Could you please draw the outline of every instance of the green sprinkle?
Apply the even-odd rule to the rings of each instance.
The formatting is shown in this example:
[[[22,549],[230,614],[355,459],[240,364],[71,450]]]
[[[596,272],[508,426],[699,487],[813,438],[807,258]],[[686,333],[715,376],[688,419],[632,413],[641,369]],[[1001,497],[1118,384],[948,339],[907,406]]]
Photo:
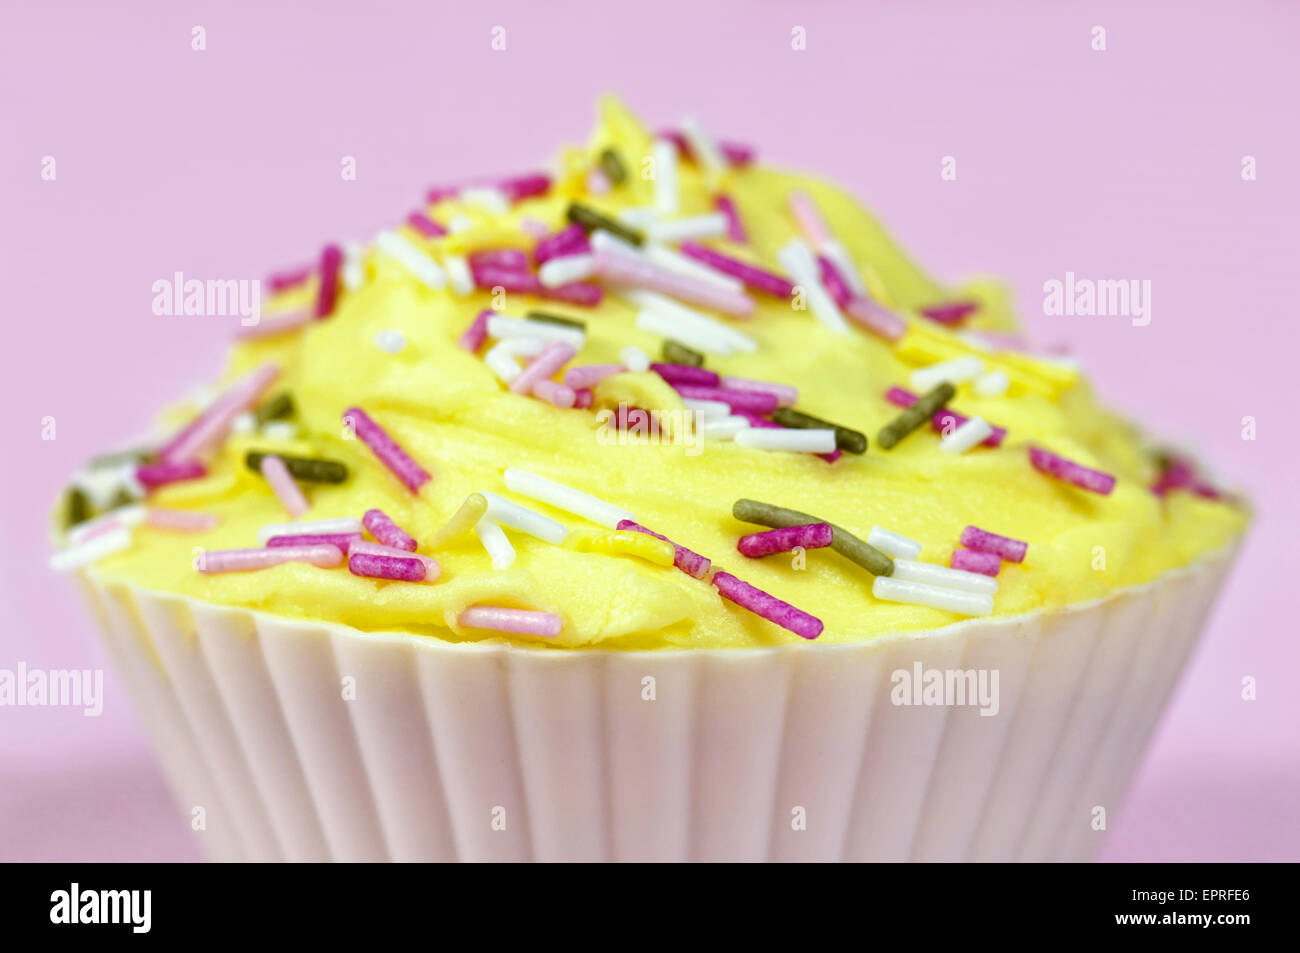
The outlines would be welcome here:
[[[296,479],[310,482],[329,483],[337,484],[346,481],[349,469],[342,462],[319,458],[307,458],[295,457],[267,451],[249,451],[246,455],[246,465],[251,471],[260,474],[262,459],[270,455],[277,456],[283,461],[290,474]]]
[[[570,222],[580,225],[587,233],[600,228],[634,245],[640,246],[644,240],[642,233],[605,216],[586,206],[579,203],[571,203],[567,211],[567,217]]]
[[[738,499],[733,506],[733,515],[737,520],[775,528],[780,528],[826,522],[831,526],[833,531],[832,548],[874,575],[888,576],[893,574],[893,561],[888,555],[864,542],[848,531],[829,521],[800,512],[749,499]]]
[[[697,367],[703,366],[705,358],[702,353],[671,339],[665,339],[662,348],[662,354],[666,362]]]
[[[72,486],[67,489],[65,496],[64,529],[70,528],[88,520],[91,514],[91,507],[89,499],[83,490],[76,486]]]
[[[577,319],[542,311],[531,311],[526,314],[528,319],[561,326],[570,327],[586,331],[586,322]]]
[[[599,156],[599,163],[603,171],[612,184],[617,185],[622,184],[626,178],[626,167],[618,154],[613,148],[605,148]]]
[[[260,405],[255,412],[255,419],[259,426],[273,420],[288,418],[293,415],[295,408],[292,397],[288,391],[282,391]]]
[[[906,409],[878,432],[877,443],[883,449],[891,449],[905,437],[929,420],[955,396],[955,388],[950,382],[944,381],[922,396],[910,407]]]
[[[861,432],[835,424],[788,407],[779,407],[771,416],[773,421],[789,428],[804,429],[830,429],[834,431],[837,449],[854,454],[863,454],[867,448],[867,438]]]

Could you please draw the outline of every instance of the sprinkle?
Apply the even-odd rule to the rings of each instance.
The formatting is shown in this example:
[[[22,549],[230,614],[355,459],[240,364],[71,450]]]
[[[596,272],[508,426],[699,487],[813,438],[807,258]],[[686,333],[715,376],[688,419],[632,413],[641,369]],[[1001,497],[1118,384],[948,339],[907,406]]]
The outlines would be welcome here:
[[[918,309],[919,313],[930,319],[943,324],[950,325],[958,324],[980,308],[980,302],[973,300],[961,300],[925,306]]]
[[[740,280],[697,261],[666,245],[658,244],[648,244],[640,251],[602,232],[595,232],[592,237],[592,246],[598,251],[604,250],[624,253],[638,260],[646,260],[667,270],[714,286],[732,295],[743,295],[744,283]]]
[[[537,358],[510,383],[510,389],[516,393],[530,393],[536,384],[556,373],[575,356],[576,350],[571,344],[561,341],[551,341]]]
[[[956,549],[952,554],[950,562],[951,568],[996,577],[1001,569],[1001,562],[997,555],[965,549]]]
[[[581,225],[575,223],[539,241],[534,249],[533,256],[540,266],[554,259],[568,256],[587,255],[592,250],[586,232]]]
[[[574,402],[573,407],[576,409],[586,409],[591,407],[594,402],[594,391],[590,388],[578,388],[574,390]]]
[[[425,555],[395,547],[363,541],[353,542],[347,552],[349,559],[349,568],[354,574],[374,577],[376,574],[366,571],[359,571],[352,567],[352,561],[356,556],[375,557],[382,557],[386,559],[407,560],[416,560],[423,566],[423,574],[418,578],[407,578],[414,575],[409,566],[402,566],[403,571],[408,575],[400,577],[409,581],[437,582],[441,575],[441,567],[437,560]],[[370,565],[367,560],[362,560],[360,566],[363,570]]]
[[[698,426],[698,431],[701,436],[721,440],[734,439],[740,432],[750,428],[750,423],[744,416],[731,415],[720,418],[703,420]]]
[[[471,262],[472,276],[476,286],[482,289],[491,290],[499,288],[509,293],[540,295],[546,290],[536,275],[526,271],[492,265],[474,265]]]
[[[531,390],[531,395],[560,409],[569,409],[575,406],[577,399],[577,392],[572,388],[549,379],[543,379],[536,383]]]
[[[129,526],[117,525],[104,532],[91,537],[80,543],[53,554],[50,559],[50,569],[59,572],[65,572],[80,569],[130,546],[133,538]]]
[[[516,341],[521,341],[526,339],[511,339],[498,343],[487,351],[483,357],[484,364],[504,383],[508,385],[522,373],[523,367],[514,357],[511,345]]]
[[[135,477],[146,489],[153,489],[171,483],[203,477],[207,473],[204,465],[196,461],[187,461],[183,462],[162,462],[142,465],[135,470]]]
[[[755,157],[755,150],[750,146],[737,143],[719,140],[718,148],[723,157],[730,165],[737,166],[747,165],[753,162]],[[689,141],[683,134],[675,130],[662,130],[656,134],[659,138],[672,141],[683,157],[694,159]]]
[[[118,527],[131,528],[144,522],[147,517],[147,509],[141,504],[133,504],[118,507],[91,520],[84,522],[73,528],[67,533],[67,541],[72,544],[79,544]]]
[[[463,188],[458,196],[465,204],[481,208],[495,215],[503,216],[509,213],[510,198],[502,189],[490,186],[477,186]]]
[[[465,297],[473,292],[475,285],[472,271],[465,256],[458,254],[445,254],[443,261],[453,294],[459,297]]]
[[[590,254],[574,254],[551,258],[538,269],[538,277],[542,285],[547,288],[555,288],[573,282],[581,281],[595,274],[594,256]]]
[[[975,380],[972,389],[976,395],[988,397],[1000,396],[1006,392],[1010,383],[1007,373],[1000,369],[995,369],[982,375]]]
[[[399,331],[388,329],[384,329],[375,333],[373,340],[376,347],[387,353],[396,355],[402,352],[406,345],[406,337]]]
[[[687,117],[681,123],[680,133],[687,143],[689,152],[710,174],[715,180],[726,168],[727,162],[713,138],[695,118]]]
[[[720,377],[716,372],[700,367],[687,364],[682,365],[656,362],[649,365],[649,369],[653,371],[666,381],[674,385],[681,384],[716,388],[720,382]]]
[[[944,452],[953,453],[963,453],[977,445],[984,442],[993,435],[993,427],[981,417],[974,416],[961,425],[955,430],[941,439],[939,449]]]
[[[569,529],[559,522],[488,491],[480,491],[487,503],[486,517],[491,520],[519,530],[551,544],[556,545],[563,543],[569,533]]]
[[[154,528],[187,532],[201,532],[211,530],[219,524],[221,518],[215,514],[184,510],[149,507],[145,521]]]
[[[516,553],[501,527],[489,518],[483,518],[476,523],[474,529],[491,560],[494,569],[501,570],[509,568],[515,561]]]
[[[447,231],[444,227],[428,216],[421,212],[415,211],[408,216],[407,223],[424,238],[438,238],[446,235]]]
[[[564,383],[575,390],[589,388],[607,377],[624,372],[625,368],[618,364],[594,364],[571,367],[566,370],[564,377]]]
[[[835,446],[842,450],[856,454],[863,454],[867,448],[867,438],[861,432],[832,423],[789,407],[778,407],[772,414],[773,421],[785,427],[807,429],[829,429],[834,432]]]
[[[744,243],[748,240],[734,201],[729,196],[722,194],[715,198],[715,207],[725,215],[728,221],[727,236],[732,242]]]
[[[265,363],[238,381],[226,392],[201,413],[198,418],[175,435],[158,451],[158,457],[163,461],[176,462],[188,460],[207,450],[224,438],[234,418],[257,403],[263,393],[279,374],[279,367],[273,363]]]
[[[343,262],[340,272],[340,277],[345,288],[349,291],[355,291],[363,287],[366,281],[366,272],[364,250],[360,245],[354,242],[348,242],[343,245]]]
[[[604,230],[633,245],[638,246],[643,245],[644,237],[641,232],[627,227],[620,223],[599,213],[587,206],[577,203],[571,203],[567,211],[567,217],[569,221],[581,227],[585,232],[590,233],[595,230]]]
[[[618,153],[612,148],[605,148],[600,154],[598,160],[601,168],[609,181],[615,185],[622,184],[626,178],[626,168]]]
[[[316,318],[327,317],[333,312],[337,298],[339,269],[342,261],[342,252],[338,245],[330,244],[322,250],[319,266],[319,290],[314,312]]]
[[[570,282],[551,288],[542,286],[539,279],[538,284],[540,289],[537,293],[546,298],[586,307],[597,307],[603,299],[604,291],[600,285],[588,282]]]
[[[220,573],[238,571],[260,570],[290,562],[306,562],[321,568],[333,568],[343,563],[344,555],[339,547],[327,544],[316,545],[206,551],[199,554],[196,568],[203,573]]]
[[[585,333],[587,324],[582,320],[548,312],[533,310],[527,313],[527,319],[541,322],[569,327]]]
[[[670,339],[665,339],[662,346],[662,358],[667,362],[681,365],[702,366],[704,362],[703,354],[677,341]]]
[[[678,179],[678,150],[673,142],[662,139],[656,139],[651,146],[651,160],[654,173],[654,208],[661,214],[675,214],[679,211],[680,201]]]
[[[314,267],[310,265],[305,265],[297,268],[289,269],[273,273],[267,278],[267,283],[271,292],[279,292],[304,283],[314,274]]]
[[[920,543],[879,526],[873,526],[868,536],[868,543],[885,553],[898,559],[916,560],[920,555],[922,547]]]
[[[413,552],[417,546],[415,539],[399,526],[380,509],[372,508],[363,515],[362,522],[365,527],[380,543],[393,548]]]
[[[656,242],[675,243],[705,238],[715,238],[725,236],[729,224],[727,217],[722,211],[700,215],[653,222],[647,229],[647,236]]]
[[[776,397],[780,407],[785,407],[793,404],[797,400],[798,394],[797,389],[791,386],[778,383],[731,376],[720,377],[720,387],[732,390],[751,391],[761,393],[770,394]]]
[[[998,592],[998,582],[983,575],[907,559],[894,559],[893,578],[901,581],[914,582],[967,592],[991,594]]]
[[[425,539],[425,544],[428,548],[435,549],[466,532],[479,522],[487,510],[488,502],[482,493],[470,493],[462,504],[445,524]]]
[[[64,529],[83,523],[90,518],[91,511],[90,502],[84,490],[76,486],[72,486],[67,489],[65,496]]]
[[[540,172],[535,172],[510,176],[497,180],[495,187],[505,194],[510,201],[518,202],[524,199],[543,195],[551,188],[551,178],[548,174]]]
[[[533,636],[551,638],[558,636],[562,630],[563,624],[561,617],[553,613],[489,606],[472,606],[462,610],[456,622],[466,628],[500,631]]]
[[[430,290],[440,290],[446,285],[447,277],[443,269],[430,257],[401,235],[390,231],[381,231],[374,237],[375,244],[384,254],[393,259]]]
[[[488,319],[495,313],[490,309],[484,309],[476,317],[459,339],[459,346],[470,353],[477,353],[488,336]]]
[[[917,390],[928,390],[945,381],[956,385],[975,378],[984,372],[984,362],[973,354],[939,362],[912,372],[909,379],[910,386]]]
[[[759,349],[756,340],[721,320],[704,314],[669,297],[652,291],[628,288],[619,290],[618,295],[630,303],[665,316],[676,326],[689,329],[691,334],[698,336],[705,335],[720,342],[728,354],[735,350],[753,353]],[[691,343],[684,336],[680,339],[685,343]]]
[[[342,462],[321,458],[308,458],[276,454],[288,469],[289,473],[297,480],[338,484],[344,482],[348,475],[347,466]],[[248,469],[256,473],[261,473],[263,458],[267,456],[266,451],[249,451],[244,458]]]
[[[1109,495],[1114,488],[1116,480],[1114,476],[1089,468],[1039,447],[1030,445],[1028,449],[1031,464],[1041,472],[1079,487],[1103,495]]]
[[[348,553],[348,569],[354,575],[372,578],[414,582],[424,582],[428,571],[424,562],[411,556],[402,556],[357,551]]]
[[[525,232],[535,238],[541,239],[550,233],[550,226],[546,223],[534,217],[524,217],[519,220],[519,227]]]
[[[863,296],[867,295],[867,290],[850,255],[837,239],[831,237],[820,246],[819,250],[822,256],[832,263],[838,276],[847,284],[854,296]]]
[[[568,344],[576,350],[581,349],[585,341],[585,334],[581,331],[565,325],[560,325],[550,321],[541,321],[530,319],[523,319],[497,314],[488,317],[487,326],[489,335],[498,340],[509,338],[536,338],[548,343],[557,341]]]
[[[363,524],[358,518],[346,517],[263,525],[259,530],[259,542],[265,545],[272,537],[289,535],[316,534],[362,535]]]
[[[291,394],[287,391],[282,391],[258,406],[254,413],[255,422],[260,426],[272,421],[293,416],[295,409]]]
[[[620,520],[635,518],[628,511],[583,492],[511,466],[504,471],[505,485],[512,491],[550,505],[611,529],[616,528]]]
[[[757,267],[688,240],[681,245],[681,252],[690,258],[703,263],[720,272],[738,279],[750,288],[781,298],[789,298],[793,291],[793,285],[788,279],[769,271]]]
[[[836,524],[830,523],[833,531],[833,539],[831,545],[837,552],[878,576],[887,576],[893,572],[893,562],[887,555]],[[733,515],[737,520],[776,528],[822,522],[827,522],[804,513],[748,499],[739,499],[733,505]]]
[[[970,616],[985,616],[992,613],[993,599],[991,595],[964,592],[942,587],[878,576],[873,583],[873,596],[878,600],[919,605]]]
[[[791,190],[787,195],[787,204],[801,231],[809,243],[819,248],[830,238],[830,233],[812,199],[807,193],[801,190]]]
[[[947,408],[938,411],[931,417],[933,429],[945,433],[950,432],[966,423],[968,418]],[[914,405],[917,399],[912,393],[897,387],[892,387],[886,394],[886,399],[897,406],[906,408]],[[985,439],[984,444],[991,447],[1000,446],[1008,433],[1005,428],[994,425],[990,436]]]
[[[709,400],[702,400],[684,399],[683,403],[686,409],[694,411],[701,421],[722,419],[731,415],[731,408],[725,402]]]
[[[722,388],[689,384],[679,384],[668,381],[682,397],[697,400],[714,400],[724,402],[736,410],[744,410],[754,414],[769,414],[776,410],[778,405],[776,396],[769,393],[739,390],[730,390]]]
[[[649,356],[642,350],[634,345],[629,345],[620,350],[620,359],[628,371],[634,373],[643,373],[651,368],[651,362]]]
[[[299,533],[271,536],[264,545],[269,548],[278,548],[288,546],[302,546],[327,544],[336,546],[345,553],[349,552],[351,545],[361,542],[363,538],[360,532],[354,533]]]
[[[944,381],[918,399],[897,417],[878,432],[877,443],[881,449],[889,450],[929,419],[955,395],[955,389],[951,383]]]
[[[654,536],[628,529],[599,534],[583,534],[575,542],[575,550],[582,552],[592,552],[610,555],[628,555],[635,556],[653,564],[666,567],[674,566],[675,560],[675,547],[667,541]]]
[[[261,429],[261,434],[269,440],[287,442],[296,439],[298,432],[298,428],[293,422],[282,420],[268,421]]]
[[[816,259],[822,283],[832,298],[841,309],[846,309],[853,300],[853,292],[840,270],[826,255],[818,255]]]
[[[235,339],[244,340],[260,339],[287,333],[312,323],[315,319],[314,307],[286,313],[264,316],[254,325],[240,325],[235,331]]]
[[[270,486],[288,514],[293,518],[300,517],[310,510],[310,504],[294,480],[284,462],[277,456],[270,454],[262,454],[260,461],[260,472]]]
[[[421,487],[432,479],[431,475],[410,457],[398,443],[360,408],[354,406],[345,411],[343,417],[345,424],[350,421],[357,437],[368,446],[379,460],[403,483],[414,493],[418,493]]]
[[[529,271],[529,262],[527,252],[517,248],[491,248],[477,250],[469,255],[467,261],[473,270],[496,268],[525,272]]]
[[[961,544],[971,550],[995,555],[1007,561],[1019,563],[1023,561],[1027,553],[1027,543],[1022,541],[992,533],[972,525],[968,525],[963,530],[960,539]]]
[[[708,327],[694,324],[679,317],[670,315],[658,310],[646,308],[639,311],[635,321],[635,327],[649,333],[676,337],[688,342],[692,348],[713,354],[728,355],[734,351],[732,344]]]
[[[832,528],[828,523],[814,523],[769,530],[743,536],[738,540],[737,549],[743,555],[753,558],[779,553],[790,552],[796,548],[808,549],[830,547],[834,535]]]
[[[822,284],[816,262],[807,244],[796,237],[786,244],[778,254],[778,259],[794,281],[803,287],[808,300],[808,306],[818,320],[829,329],[837,333],[847,333],[848,327],[838,306]]]
[[[657,291],[685,301],[738,317],[749,317],[754,313],[755,302],[746,295],[729,292],[711,283],[669,270],[649,261],[639,261],[629,256],[600,251],[594,254],[596,271],[605,279],[615,284]]]
[[[736,434],[734,440],[739,445],[756,449],[779,451],[818,453],[830,453],[836,449],[835,431],[830,429],[768,429],[750,428]]]
[[[806,639],[816,639],[824,629],[821,620],[737,578],[729,573],[719,571],[713,576],[712,583],[723,597],[748,610]]]
[[[664,537],[631,520],[621,520],[617,526],[618,530],[630,530],[650,536],[668,543],[674,547],[674,558],[673,563],[678,569],[695,578],[702,579],[707,575],[711,564],[708,558],[679,545]]]
[[[903,337],[907,329],[907,322],[900,316],[884,308],[866,296],[855,296],[846,309],[848,316],[861,326],[887,340],[896,341]]]

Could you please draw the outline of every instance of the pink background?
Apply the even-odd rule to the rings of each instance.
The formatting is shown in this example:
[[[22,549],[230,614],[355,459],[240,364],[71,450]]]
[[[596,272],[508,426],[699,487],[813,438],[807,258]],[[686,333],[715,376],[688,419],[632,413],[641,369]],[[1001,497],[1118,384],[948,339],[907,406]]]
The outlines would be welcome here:
[[[232,319],[154,317],[151,283],[178,270],[195,277],[254,277],[310,258],[327,238],[363,238],[416,206],[427,185],[476,173],[527,168],[589,132],[596,94],[612,88],[656,125],[692,112],[721,135],[755,143],[770,162],[819,170],[856,191],[939,276],[995,272],[1013,281],[1027,325],[1044,341],[1069,343],[1113,400],[1163,434],[1192,442],[1254,497],[1260,514],[1247,548],[1102,855],[1107,860],[1300,859],[1300,692],[1286,682],[1300,667],[1295,612],[1298,494],[1280,474],[1295,463],[1295,236],[1300,148],[1294,113],[1300,18],[1288,3],[945,3],[476,2],[256,3],[194,2],[7,4],[0,27],[0,176],[6,368],[0,379],[11,464],[0,471],[5,558],[0,583],[0,668],[108,666],[72,584],[45,569],[45,512],[59,485],[89,453],[140,432],[158,406],[216,370]],[[121,686],[108,669],[103,717],[56,709],[0,709],[0,859],[194,859],[198,854],[170,801]],[[1082,277],[1151,279],[1153,322],[1139,329],[1125,319],[1043,317],[1041,284],[1070,270]],[[940,181],[942,156],[957,157],[958,181]],[[1241,678],[1258,678],[1258,701],[1241,701]],[[190,50],[191,26],[207,28],[207,51]],[[1258,181],[1241,180],[1242,156],[1257,157]],[[493,25],[507,28],[507,51],[489,49]],[[1090,50],[1092,26],[1107,28],[1108,50]],[[357,157],[358,180],[340,179],[342,156]],[[1241,440],[1242,416],[1257,418],[1258,440]],[[790,50],[793,26],[807,28],[807,51]],[[57,440],[41,441],[41,418],[57,418]],[[56,157],[57,181],[40,180],[44,155]]]

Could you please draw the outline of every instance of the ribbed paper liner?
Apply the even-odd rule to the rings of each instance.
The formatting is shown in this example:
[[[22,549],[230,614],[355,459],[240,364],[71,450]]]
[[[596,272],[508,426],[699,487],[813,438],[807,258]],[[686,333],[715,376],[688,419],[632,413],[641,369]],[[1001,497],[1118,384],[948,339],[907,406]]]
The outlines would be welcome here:
[[[216,860],[581,861],[1079,860],[1089,858],[1104,834],[1093,826],[1096,807],[1110,820],[1208,612],[1232,554],[1220,554],[1151,583],[1069,611],[970,622],[851,645],[798,644],[775,649],[632,652],[533,649],[359,632],[342,626],[298,622],[84,577],[112,655],[163,763],[179,804],[209,856]],[[923,668],[998,670],[1000,711],[990,718],[974,707],[901,707],[891,703],[892,672]]]

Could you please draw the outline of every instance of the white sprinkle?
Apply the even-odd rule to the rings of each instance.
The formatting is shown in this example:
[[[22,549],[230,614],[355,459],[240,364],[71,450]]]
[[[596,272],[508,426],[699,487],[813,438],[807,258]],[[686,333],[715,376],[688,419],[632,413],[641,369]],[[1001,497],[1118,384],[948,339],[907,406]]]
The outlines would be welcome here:
[[[258,532],[259,541],[264,545],[271,537],[285,535],[327,535],[361,533],[363,529],[362,520],[348,517],[263,525]]]
[[[400,264],[423,284],[434,290],[441,290],[446,285],[446,274],[436,262],[401,235],[391,231],[380,231],[375,238],[375,244],[383,253]]]
[[[70,544],[78,544],[93,536],[97,536],[111,526],[116,525],[131,527],[138,525],[146,519],[147,511],[143,504],[132,504],[123,506],[68,529],[67,537]]]
[[[993,434],[993,428],[989,423],[979,416],[973,416],[951,433],[941,439],[939,447],[941,451],[952,453],[963,453],[981,443]]]
[[[480,207],[495,215],[505,215],[509,213],[510,207],[509,199],[501,190],[490,187],[475,187],[462,189],[459,194],[459,199],[467,205]]]
[[[262,425],[261,432],[264,437],[272,440],[285,442],[294,440],[298,435],[298,426],[291,421],[285,420],[271,420]]]
[[[679,323],[688,324],[707,330],[714,336],[728,343],[731,349],[752,353],[758,351],[758,343],[752,338],[722,321],[705,314],[664,295],[643,289],[619,288],[615,293],[620,297],[636,305],[673,318]]]
[[[253,433],[257,428],[257,423],[255,415],[250,412],[242,412],[233,418],[230,429],[231,435],[245,435]]]
[[[655,241],[671,243],[706,238],[720,237],[726,235],[728,228],[728,220],[726,215],[721,212],[668,220],[657,220],[646,226],[647,236]]]
[[[639,373],[648,371],[651,363],[649,356],[641,349],[633,345],[629,345],[620,351],[620,360],[628,372]]]
[[[628,511],[573,488],[516,468],[507,468],[504,472],[505,485],[512,491],[550,505],[611,529],[616,529],[619,522],[624,519],[635,520],[635,516]]]
[[[523,368],[510,352],[509,342],[503,340],[487,350],[483,356],[484,364],[504,383],[508,385],[514,381],[522,372]]]
[[[988,576],[928,563],[896,558],[894,562],[894,570],[890,578],[902,581],[914,582],[968,592],[992,594],[998,592],[998,581]]]
[[[854,294],[860,296],[867,296],[867,291],[856,265],[846,250],[837,239],[832,237],[827,239],[818,250],[834,264],[845,280]]]
[[[674,272],[703,281],[738,294],[745,293],[745,286],[741,280],[688,257],[672,248],[657,244],[649,244],[644,247],[643,257],[655,264]]]
[[[848,326],[837,304],[827,291],[821,281],[818,267],[808,244],[802,238],[793,238],[778,253],[778,259],[795,284],[802,286],[807,297],[810,310],[827,328],[838,333],[847,333]]]
[[[983,373],[985,363],[976,355],[966,355],[961,357],[939,362],[913,371],[909,378],[909,384],[913,390],[923,393],[946,381],[956,385],[972,379]]]
[[[448,232],[454,234],[469,231],[476,227],[473,220],[461,212],[452,217],[447,226]]]
[[[835,431],[831,429],[759,428],[752,428],[736,435],[736,444],[757,449],[783,451],[818,453],[832,453],[836,448]]]
[[[900,580],[895,576],[876,576],[873,583],[873,597],[885,601],[913,604],[973,616],[986,616],[993,612],[993,599],[991,595],[963,592],[939,586],[928,585],[919,582]]]
[[[458,254],[449,254],[444,256],[443,264],[448,274],[452,291],[459,297],[465,297],[472,293],[475,287],[472,272],[466,256]]]
[[[915,560],[919,557],[922,548],[920,543],[896,533],[878,526],[873,526],[867,538],[868,544],[893,557],[910,560]]]
[[[978,377],[973,384],[973,390],[977,395],[989,397],[1000,396],[1006,392],[1010,383],[1007,373],[1000,369],[994,369]]]
[[[144,491],[134,474],[139,464],[132,462],[126,462],[119,465],[80,470],[71,482],[85,493],[96,509],[103,509],[111,506],[122,490],[133,498],[143,497]]]
[[[719,420],[731,416],[731,410],[730,405],[723,401],[686,399],[682,402],[686,408],[695,411],[702,421]]]
[[[750,429],[749,421],[745,417],[735,416],[726,416],[718,419],[708,419],[701,422],[698,426],[698,431],[701,436],[722,440],[733,439],[742,432]]]
[[[585,335],[582,330],[573,327],[501,315],[494,315],[488,319],[487,326],[488,334],[493,338],[498,339],[526,337],[540,339],[546,342],[559,341],[570,344],[577,350],[581,350],[585,342]]]
[[[621,210],[617,214],[617,219],[624,224],[637,228],[645,228],[658,220],[658,216],[653,208],[642,206],[633,206]]]
[[[569,529],[557,521],[506,499],[486,490],[480,491],[488,502],[486,516],[500,523],[514,528],[554,545],[560,545],[569,533]]]
[[[404,334],[399,331],[390,329],[384,329],[375,333],[373,340],[376,347],[390,354],[400,354],[405,347],[407,342]]]
[[[124,525],[119,525],[78,544],[53,554],[50,559],[50,566],[54,571],[63,572],[79,569],[126,548],[132,543],[132,530]]]
[[[677,214],[680,204],[678,181],[678,150],[676,145],[668,140],[656,139],[651,148],[654,173],[654,208],[658,213],[670,215]]]
[[[485,516],[475,524],[475,532],[490,557],[494,569],[501,570],[509,568],[515,560],[516,553],[501,527],[493,520]]]
[[[694,117],[686,117],[681,124],[680,130],[690,147],[693,155],[697,160],[710,174],[711,179],[716,180],[717,176],[727,168],[728,164],[724,156],[713,138]]]
[[[550,259],[540,266],[537,274],[542,285],[548,288],[554,288],[567,283],[584,280],[595,273],[594,254],[573,254]]]
[[[366,275],[364,249],[359,243],[353,242],[344,243],[343,250],[344,255],[340,276],[346,291],[356,291],[365,285]]]
[[[530,358],[539,356],[545,349],[548,342],[538,337],[522,337],[518,338],[506,338],[498,343],[503,352],[513,357],[526,357]]]
[[[735,350],[731,343],[711,329],[648,308],[639,311],[636,320],[636,327],[647,332],[675,339],[696,350],[722,356],[730,355]]]

